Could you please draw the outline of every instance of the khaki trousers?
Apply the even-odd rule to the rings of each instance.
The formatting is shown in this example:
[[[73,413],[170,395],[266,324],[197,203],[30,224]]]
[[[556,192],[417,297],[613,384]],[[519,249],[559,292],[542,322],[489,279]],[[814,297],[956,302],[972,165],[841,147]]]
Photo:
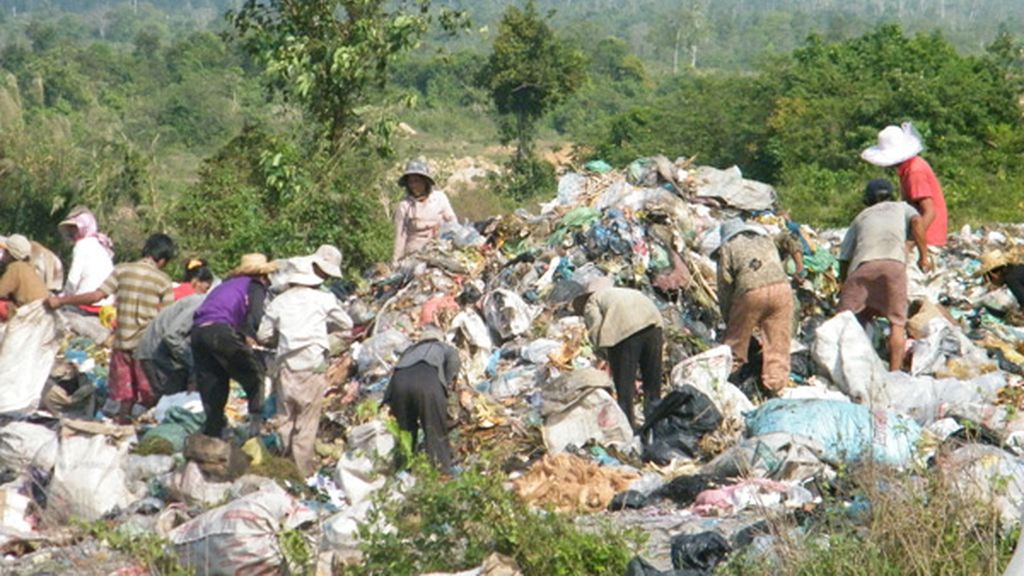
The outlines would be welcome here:
[[[735,299],[731,305],[724,342],[732,348],[734,371],[746,363],[750,339],[755,329],[760,329],[763,353],[762,381],[764,386],[773,391],[779,391],[786,387],[789,378],[791,326],[793,310],[793,295],[789,284],[780,282],[748,291]]]
[[[328,383],[325,374],[311,371],[293,371],[285,367],[280,367],[278,377],[277,413],[275,420],[277,430],[281,437],[286,453],[291,455],[299,471],[306,477],[316,472],[315,442]]]

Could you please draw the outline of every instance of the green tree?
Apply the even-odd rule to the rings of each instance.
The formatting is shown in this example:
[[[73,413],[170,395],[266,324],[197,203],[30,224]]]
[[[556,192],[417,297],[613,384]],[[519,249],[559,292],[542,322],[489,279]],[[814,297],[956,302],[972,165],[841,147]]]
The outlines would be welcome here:
[[[246,51],[260,63],[267,85],[272,91],[297,104],[322,127],[328,141],[336,151],[340,149],[354,137],[387,134],[389,125],[385,122],[370,119],[369,109],[388,78],[389,71],[396,58],[415,47],[428,28],[430,0],[246,0],[240,9],[229,12],[235,35]]]
[[[516,163],[523,163],[530,159],[537,121],[546,113],[578,89],[586,79],[585,60],[580,52],[569,47],[557,38],[554,31],[539,14],[534,0],[530,0],[523,9],[511,5],[502,17],[489,61],[482,74],[482,81],[490,92],[500,118],[504,142],[516,141]]]

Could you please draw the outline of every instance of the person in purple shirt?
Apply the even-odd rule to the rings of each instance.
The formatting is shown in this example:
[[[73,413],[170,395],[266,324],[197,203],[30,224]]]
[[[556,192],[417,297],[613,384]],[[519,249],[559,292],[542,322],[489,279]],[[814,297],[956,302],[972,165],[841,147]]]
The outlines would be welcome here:
[[[232,378],[240,383],[247,394],[251,428],[257,429],[261,424],[263,368],[253,348],[257,331],[263,314],[269,276],[277,267],[262,254],[247,254],[242,256],[240,265],[229,274],[229,278],[212,290],[193,315],[192,344],[196,384],[201,397],[206,418],[204,435],[220,438],[226,425],[224,410],[229,396],[229,382]]]

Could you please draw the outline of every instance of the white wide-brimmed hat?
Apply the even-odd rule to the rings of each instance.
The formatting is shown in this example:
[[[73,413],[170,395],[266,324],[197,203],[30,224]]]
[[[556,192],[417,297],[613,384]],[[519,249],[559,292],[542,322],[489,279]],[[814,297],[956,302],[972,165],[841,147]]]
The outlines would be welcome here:
[[[923,144],[910,124],[905,122],[902,126],[889,125],[878,134],[878,143],[874,146],[865,149],[861,154],[862,159],[876,166],[885,167],[895,166],[918,155],[923,149]]]

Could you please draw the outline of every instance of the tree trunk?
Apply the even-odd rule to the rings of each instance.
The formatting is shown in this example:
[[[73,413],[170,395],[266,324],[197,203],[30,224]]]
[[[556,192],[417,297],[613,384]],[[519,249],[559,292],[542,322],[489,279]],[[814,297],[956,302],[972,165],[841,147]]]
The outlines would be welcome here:
[[[681,39],[681,35],[682,33],[681,28],[677,28],[676,33],[674,45],[673,60],[673,75],[678,75],[678,62]]]
[[[690,45],[690,66],[693,70],[697,68],[698,45],[695,43]]]

